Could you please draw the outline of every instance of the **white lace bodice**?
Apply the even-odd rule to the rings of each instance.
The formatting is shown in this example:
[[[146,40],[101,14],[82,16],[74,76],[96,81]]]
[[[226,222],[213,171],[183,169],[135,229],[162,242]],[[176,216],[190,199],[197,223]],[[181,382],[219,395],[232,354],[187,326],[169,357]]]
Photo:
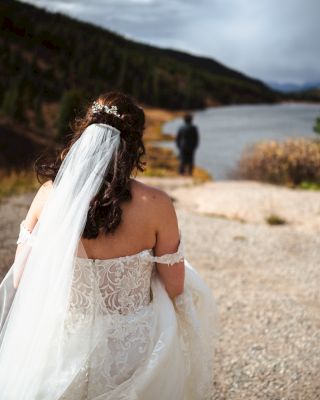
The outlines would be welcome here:
[[[175,253],[158,256],[154,256],[152,249],[144,250],[134,255],[126,256],[103,260],[97,259],[76,258],[76,263],[74,273],[74,278],[72,287],[71,308],[75,310],[81,308],[82,312],[86,307],[90,307],[90,298],[95,298],[99,314],[108,314],[112,313],[127,314],[135,312],[148,305],[151,299],[150,284],[155,262],[164,263],[171,265],[183,260],[183,255],[182,242],[180,238],[180,243],[178,249]]]
[[[75,319],[81,318],[82,320],[87,315],[126,314],[130,314],[138,311],[149,304],[152,296],[150,289],[151,279],[155,263],[161,263],[172,265],[184,259],[181,231],[179,231],[180,237],[180,242],[176,252],[159,256],[153,256],[153,249],[147,249],[135,254],[131,255],[107,259],[95,259],[76,257],[70,299],[69,313],[71,313]],[[34,240],[30,231],[27,231],[23,220],[20,226],[20,234],[17,243],[22,243],[27,240]]]

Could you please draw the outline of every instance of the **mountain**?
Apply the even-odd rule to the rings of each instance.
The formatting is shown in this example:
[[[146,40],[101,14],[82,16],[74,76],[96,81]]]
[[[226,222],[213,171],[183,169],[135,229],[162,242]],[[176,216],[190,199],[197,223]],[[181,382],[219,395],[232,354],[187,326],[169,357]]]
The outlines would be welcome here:
[[[0,0],[0,45],[2,61],[0,65],[0,103],[17,94],[26,107],[37,108],[43,102],[58,102],[66,90],[76,89],[89,99],[104,91],[118,89],[133,95],[137,100],[144,104],[174,109],[193,109],[215,104],[257,103],[276,102],[279,95],[260,81],[249,77],[209,58],[194,56],[183,52],[167,49],[162,49],[130,40],[108,30],[56,13],[52,13],[28,4],[12,0]]]
[[[284,93],[291,93],[295,92],[295,93],[320,88],[320,81],[312,82],[307,82],[303,84],[299,84],[287,82],[288,83],[281,83],[272,81],[266,83],[271,89]]]
[[[320,102],[320,86],[316,87],[318,88],[313,88],[305,90],[298,92],[292,93],[289,95],[293,96],[291,97],[299,101],[314,102]]]

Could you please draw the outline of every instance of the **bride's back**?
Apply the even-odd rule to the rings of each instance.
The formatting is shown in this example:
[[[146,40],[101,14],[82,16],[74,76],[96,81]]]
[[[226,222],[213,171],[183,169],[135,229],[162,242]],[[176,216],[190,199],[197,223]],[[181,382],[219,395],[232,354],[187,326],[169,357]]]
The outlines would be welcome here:
[[[153,249],[155,255],[159,255],[176,252],[180,239],[177,218],[171,198],[162,190],[146,185],[132,178],[130,188],[131,189],[132,199],[121,204],[122,214],[121,221],[114,233],[105,234],[101,232],[97,238],[91,239],[82,238],[81,241],[86,253],[87,257],[93,259],[107,259],[136,254],[146,249]],[[37,210],[37,217],[39,217],[43,207],[52,188],[52,182],[47,181],[42,187],[34,203]]]
[[[122,215],[121,222],[114,233],[110,234],[99,233],[98,237],[94,239],[82,239],[82,243],[89,258],[100,259],[105,259],[134,254],[146,249],[151,249],[155,247],[157,242],[157,232],[159,227],[158,222],[160,218],[166,218],[165,211],[166,203],[171,200],[164,192],[146,185],[132,178],[131,185],[132,200],[121,203]]]

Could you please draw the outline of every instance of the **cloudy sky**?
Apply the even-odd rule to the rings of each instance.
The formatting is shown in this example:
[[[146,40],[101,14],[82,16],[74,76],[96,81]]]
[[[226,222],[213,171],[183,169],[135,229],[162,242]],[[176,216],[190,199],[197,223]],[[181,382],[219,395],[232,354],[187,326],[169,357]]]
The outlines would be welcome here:
[[[320,81],[320,0],[89,0],[24,0],[30,3],[67,14],[82,20],[88,21],[110,29],[133,39],[163,47],[173,48],[211,57],[229,66],[252,76],[267,81],[302,83],[309,81]]]

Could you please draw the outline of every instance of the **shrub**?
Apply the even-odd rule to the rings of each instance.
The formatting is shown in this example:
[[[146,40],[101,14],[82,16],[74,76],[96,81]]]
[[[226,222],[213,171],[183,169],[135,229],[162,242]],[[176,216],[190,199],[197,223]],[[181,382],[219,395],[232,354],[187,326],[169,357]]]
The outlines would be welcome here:
[[[291,186],[295,186],[299,185],[303,182],[307,182],[316,184],[320,184],[320,141],[308,139],[289,139],[282,142],[272,141],[258,143],[247,149],[242,156],[241,160],[239,161],[237,175],[242,178]]]
[[[309,181],[304,181],[300,183],[298,187],[302,189],[309,190],[320,190],[320,183],[308,182]]]
[[[272,214],[266,218],[266,222],[270,225],[282,225],[286,224],[286,221],[282,218],[279,216],[275,214]]]
[[[320,116],[318,119],[317,117],[314,127],[314,132],[318,134],[320,134]]]

